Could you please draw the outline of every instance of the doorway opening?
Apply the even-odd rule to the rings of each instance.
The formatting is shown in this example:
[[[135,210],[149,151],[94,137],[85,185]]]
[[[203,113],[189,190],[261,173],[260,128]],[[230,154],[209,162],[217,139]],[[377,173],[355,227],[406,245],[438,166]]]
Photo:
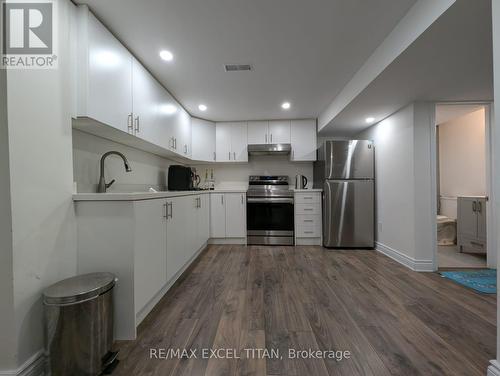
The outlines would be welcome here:
[[[488,260],[488,245],[492,235],[488,231],[491,209],[489,204],[491,155],[490,140],[489,104],[437,104],[436,109],[436,205],[437,211],[436,216],[437,238],[435,262],[438,269],[483,269],[488,267],[492,260]]]

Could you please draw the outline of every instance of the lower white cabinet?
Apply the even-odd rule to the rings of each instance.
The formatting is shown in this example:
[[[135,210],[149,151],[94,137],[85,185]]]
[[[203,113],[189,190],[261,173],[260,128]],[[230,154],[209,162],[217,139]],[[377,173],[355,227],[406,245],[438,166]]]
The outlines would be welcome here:
[[[246,238],[246,194],[242,192],[240,193],[210,193],[210,238]]]
[[[166,220],[165,216],[166,210],[166,204],[165,200],[147,200],[135,202],[134,207],[135,237],[134,254],[134,291],[136,312],[146,305],[166,283],[168,279],[167,272],[167,241]]]
[[[137,326],[187,267],[208,240],[209,234],[209,193],[202,194],[134,201],[83,201],[75,203],[78,237],[78,274],[104,271],[113,273],[119,278],[115,289],[115,339],[122,340],[135,339]]]
[[[295,210],[295,245],[322,245],[322,212],[321,207],[322,191],[312,191],[302,190],[294,192]]]

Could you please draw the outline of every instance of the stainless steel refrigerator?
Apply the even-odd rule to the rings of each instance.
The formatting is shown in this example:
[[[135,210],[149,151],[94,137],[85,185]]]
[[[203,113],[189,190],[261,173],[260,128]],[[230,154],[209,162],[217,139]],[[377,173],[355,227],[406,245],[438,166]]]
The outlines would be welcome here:
[[[314,188],[323,188],[323,246],[333,248],[374,248],[375,212],[375,189],[374,146],[372,141],[362,140],[336,140],[334,141],[325,141],[318,150],[318,157],[314,165]]]

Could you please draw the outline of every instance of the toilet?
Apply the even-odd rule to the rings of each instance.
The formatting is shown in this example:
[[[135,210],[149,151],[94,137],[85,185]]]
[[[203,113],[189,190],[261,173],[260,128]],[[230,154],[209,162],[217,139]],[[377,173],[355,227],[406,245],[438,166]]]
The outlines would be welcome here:
[[[443,246],[447,246],[456,244],[457,235],[457,231],[456,220],[443,215],[437,215],[437,237],[438,245]]]

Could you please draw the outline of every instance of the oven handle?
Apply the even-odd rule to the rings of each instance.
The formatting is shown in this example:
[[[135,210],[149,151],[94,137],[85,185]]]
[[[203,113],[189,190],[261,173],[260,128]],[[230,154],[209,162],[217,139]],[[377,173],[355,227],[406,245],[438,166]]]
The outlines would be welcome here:
[[[291,198],[275,197],[259,198],[255,198],[247,197],[247,203],[289,203],[293,204],[295,199]]]

